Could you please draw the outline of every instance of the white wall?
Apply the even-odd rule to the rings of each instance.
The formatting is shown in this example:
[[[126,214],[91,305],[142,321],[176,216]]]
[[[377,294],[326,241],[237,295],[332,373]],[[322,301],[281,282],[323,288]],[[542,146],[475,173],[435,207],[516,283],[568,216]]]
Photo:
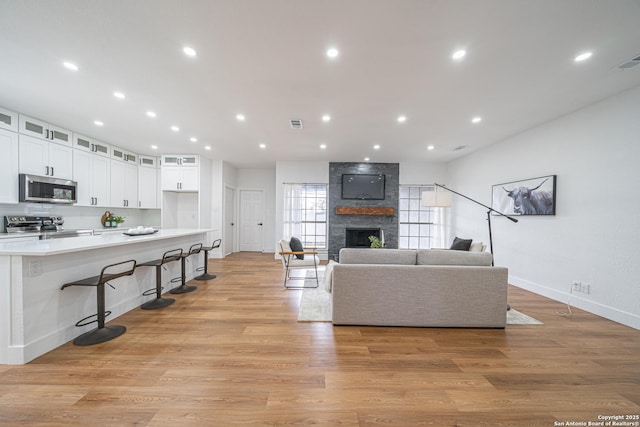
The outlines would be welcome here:
[[[548,217],[534,216],[520,217],[517,225],[500,217],[492,217],[495,263],[509,268],[510,283],[565,303],[570,299],[571,304],[640,330],[640,265],[638,251],[640,236],[640,175],[637,164],[640,154],[640,87],[631,90],[550,122],[448,164],[448,179],[450,187],[483,203],[490,205],[492,185],[501,183],[553,174],[557,175],[557,192],[556,215]],[[454,225],[457,235],[487,241],[486,210],[457,196],[454,208]],[[591,294],[574,293],[570,296],[571,283],[576,281],[591,284]]]
[[[419,185],[439,183],[440,184],[444,184],[446,180],[447,165],[443,163],[408,162],[400,163],[399,172],[399,177],[400,185]]]

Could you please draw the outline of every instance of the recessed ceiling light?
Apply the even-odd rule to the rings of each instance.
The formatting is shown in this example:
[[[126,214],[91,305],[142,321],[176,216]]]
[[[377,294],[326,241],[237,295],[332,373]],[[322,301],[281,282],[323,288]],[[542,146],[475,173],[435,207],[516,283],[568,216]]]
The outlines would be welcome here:
[[[155,150],[159,148],[158,147],[157,145],[151,145],[150,148]]]
[[[125,99],[126,97],[124,93],[117,91],[116,91],[113,93],[114,97],[115,97],[119,99]]]
[[[191,137],[190,140],[190,141],[195,143],[196,142],[199,140],[195,137]]]
[[[95,120],[94,123],[97,126],[104,126],[104,123],[103,122],[99,120]]]
[[[328,122],[332,119],[331,118],[328,114],[326,114],[322,116],[322,121],[327,122]]]
[[[339,55],[339,51],[337,49],[332,47],[333,48],[329,48],[326,52],[326,55],[330,58],[335,58]]]
[[[365,162],[369,162],[370,160],[370,158],[369,157],[365,157],[364,160]]]
[[[63,61],[63,66],[68,69],[72,71],[78,71],[79,69],[79,68],[76,64],[66,61],[64,63]]]
[[[147,110],[146,115],[151,118],[156,118],[156,113],[152,111],[148,111]]]
[[[205,146],[204,149],[207,150],[211,150],[212,147],[210,146]]]
[[[482,118],[478,116],[475,117],[470,121],[475,124],[482,122]]]
[[[325,150],[327,147],[327,145],[325,144],[321,144],[320,147],[320,149]]]
[[[236,118],[239,121],[243,121],[245,120],[245,116],[242,114],[238,114],[237,113]]]
[[[406,122],[407,118],[407,117],[403,115],[399,115],[401,116],[398,116],[397,120],[399,123],[403,123]]]
[[[378,144],[377,144],[372,147],[376,150],[379,150],[380,149],[380,145]]]
[[[173,125],[172,127],[171,125],[171,130],[175,132],[177,132],[181,129],[177,126]]]
[[[590,52],[585,52],[580,54],[574,58],[575,63],[576,62],[580,62],[588,59],[592,56],[592,52],[588,51]]]
[[[430,151],[435,149],[434,145],[429,145],[427,146],[427,150],[428,150]]]
[[[266,148],[266,144],[262,143],[260,145],[259,143],[259,148],[264,149]]]
[[[464,50],[456,50],[452,55],[452,59],[457,60],[459,60],[465,57],[467,52]]]
[[[197,53],[195,49],[191,47],[187,46],[186,45],[183,49],[184,54],[190,57],[196,57],[197,55]]]

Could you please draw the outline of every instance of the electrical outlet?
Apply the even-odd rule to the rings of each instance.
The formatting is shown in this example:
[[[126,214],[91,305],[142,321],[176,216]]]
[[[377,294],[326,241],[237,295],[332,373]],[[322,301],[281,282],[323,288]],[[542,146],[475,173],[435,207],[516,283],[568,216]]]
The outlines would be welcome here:
[[[38,260],[34,260],[36,261],[30,261],[29,264],[29,277],[36,277],[41,275],[42,273],[42,261]]]
[[[586,294],[590,294],[590,284],[576,281],[572,283],[572,291],[582,293]]]

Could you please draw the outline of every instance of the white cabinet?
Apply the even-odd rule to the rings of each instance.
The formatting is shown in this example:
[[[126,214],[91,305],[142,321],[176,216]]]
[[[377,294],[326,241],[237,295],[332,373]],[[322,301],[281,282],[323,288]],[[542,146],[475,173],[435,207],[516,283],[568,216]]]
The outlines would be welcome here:
[[[77,150],[73,150],[73,180],[77,182],[77,205],[82,206],[97,206],[110,207],[110,159],[85,151]]]
[[[198,166],[198,155],[163,155],[162,160],[162,166]]]
[[[137,166],[129,164],[119,160],[115,160],[111,159],[110,198],[112,207],[121,207],[138,208],[138,170]]]
[[[19,132],[22,134],[48,140],[71,147],[72,145],[72,132],[70,131],[37,119],[31,118],[23,115],[19,115]]]
[[[158,197],[158,171],[156,168],[146,167],[138,167],[138,208],[159,208]]]
[[[3,109],[5,108],[0,108],[0,129],[4,129],[11,130],[17,133],[19,129],[18,122],[18,113],[13,112],[9,110]]]
[[[65,179],[72,179],[73,149],[70,147],[40,139],[24,135],[19,135],[19,172],[22,173],[53,177]]]
[[[117,160],[123,161],[123,162],[132,164],[137,165],[137,154],[127,151],[115,146],[111,146],[111,158]]]
[[[138,155],[139,165],[139,166],[143,167],[156,168],[159,166],[159,159],[156,157],[142,155]]]
[[[2,153],[0,157],[0,181],[3,185],[0,185],[0,203],[18,203],[18,171],[19,149],[18,134],[8,130],[0,128],[0,149]]]
[[[73,147],[77,149],[82,150],[106,157],[110,157],[110,146],[106,144],[91,138],[76,134],[74,134],[74,142]]]
[[[198,155],[163,155],[161,171],[161,188],[165,191],[186,191],[190,192],[199,191],[199,180]]]
[[[167,191],[182,191],[197,192],[199,189],[199,175],[197,167],[164,166],[163,165],[161,172],[162,190]]]

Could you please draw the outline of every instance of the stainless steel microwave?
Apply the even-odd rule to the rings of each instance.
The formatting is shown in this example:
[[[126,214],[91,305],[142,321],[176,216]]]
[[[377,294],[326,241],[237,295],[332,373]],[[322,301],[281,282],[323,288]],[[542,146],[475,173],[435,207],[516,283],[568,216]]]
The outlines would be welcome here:
[[[26,174],[19,174],[19,202],[26,202],[52,203],[65,204],[72,204],[77,202],[77,184],[75,181],[56,178],[39,176]]]

